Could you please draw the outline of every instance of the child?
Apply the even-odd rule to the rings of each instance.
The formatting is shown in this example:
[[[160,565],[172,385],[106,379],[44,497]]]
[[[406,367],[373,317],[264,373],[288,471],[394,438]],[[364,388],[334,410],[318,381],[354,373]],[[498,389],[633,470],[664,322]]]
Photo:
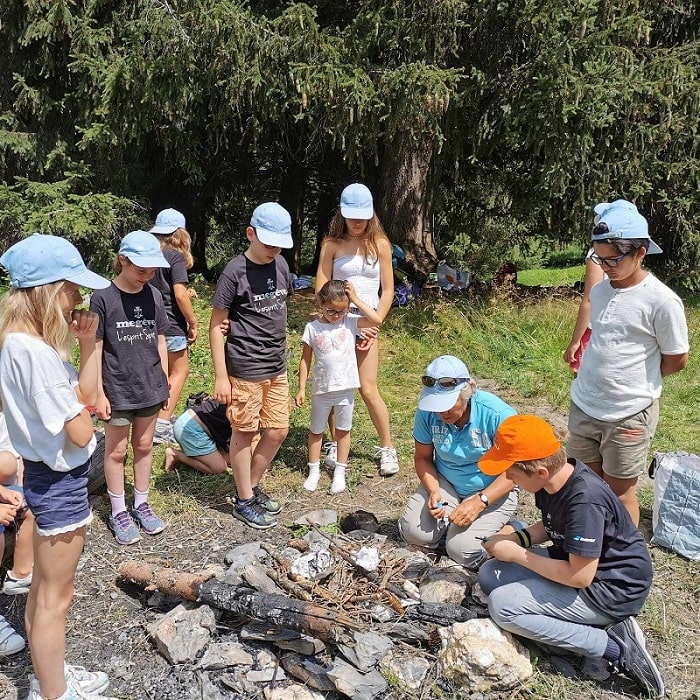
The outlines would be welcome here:
[[[188,271],[193,265],[190,236],[186,228],[185,217],[176,209],[166,209],[158,213],[154,226],[149,232],[157,235],[164,256],[170,266],[169,268],[158,268],[150,284],[161,292],[168,318],[168,325],[165,331],[168,362],[168,380],[170,387],[170,401],[168,407],[161,409],[156,424],[154,443],[175,443],[171,419],[189,372],[188,346],[195,342],[198,334],[197,323],[188,291]]]
[[[302,335],[303,348],[299,371],[299,390],[296,396],[296,406],[303,406],[305,402],[306,384],[313,356],[315,360],[312,381],[312,393],[314,397],[311,410],[310,431],[308,439],[308,477],[304,483],[304,489],[315,492],[319,481],[322,438],[331,410],[335,412],[335,435],[337,442],[337,455],[330,492],[336,494],[346,490],[345,476],[349,454],[355,389],[359,388],[360,382],[355,353],[355,346],[358,328],[376,327],[382,324],[382,316],[360,299],[351,283],[341,280],[330,280],[323,285],[317,295],[319,318],[307,324]],[[351,302],[364,316],[347,315]]]
[[[227,417],[227,406],[211,398],[205,398],[196,405],[186,410],[177,420],[174,425],[175,437],[182,449],[165,448],[165,472],[173,472],[177,463],[185,464],[205,474],[219,474],[226,471],[228,464],[228,454],[232,432],[230,423]]]
[[[153,434],[158,413],[170,401],[167,379],[167,353],[164,332],[167,325],[167,317],[160,292],[148,285],[157,268],[169,266],[154,235],[141,230],[128,233],[122,241],[115,265],[116,275],[108,289],[93,294],[90,307],[99,317],[97,336],[97,353],[100,360],[102,385],[95,408],[97,416],[105,421],[105,478],[111,505],[111,514],[107,523],[119,544],[128,545],[139,541],[140,535],[133,516],[147,535],[156,535],[167,526],[153,511],[147,500],[151,475]],[[130,515],[126,508],[124,486],[124,469],[130,430],[133,453],[134,483],[134,503]]]
[[[289,388],[286,369],[286,346],[287,298],[293,290],[288,264],[279,254],[282,248],[292,248],[291,217],[283,207],[273,202],[266,202],[255,209],[245,234],[249,244],[246,251],[229,262],[219,279],[214,297],[209,333],[215,376],[214,399],[228,406],[228,414],[233,430],[229,453],[237,495],[232,515],[255,529],[267,529],[277,525],[274,515],[281,512],[282,505],[268,496],[260,487],[259,482],[288,434],[290,406]],[[230,322],[230,332],[223,343],[221,329],[227,318]],[[261,428],[263,436],[253,448],[252,443]]]
[[[606,659],[613,671],[622,671],[653,697],[663,697],[664,687],[662,677],[645,645],[643,632],[634,618],[642,608],[652,583],[652,564],[646,543],[625,509],[608,485],[579,460],[569,458],[547,422],[535,415],[515,415],[504,420],[496,431],[493,447],[479,460],[479,470],[490,476],[505,475],[519,487],[533,494],[542,516],[538,522],[511,534],[495,535],[482,542],[484,549],[494,557],[479,569],[479,583],[487,596],[490,615],[496,624],[514,634],[590,658]],[[549,547],[530,548],[551,542]]]
[[[10,439],[24,462],[24,496],[35,517],[33,578],[25,610],[25,623],[36,677],[31,677],[28,700],[88,698],[98,700],[110,681],[105,674],[65,665],[66,616],[73,594],[74,575],[85,540],[86,526],[92,519],[87,496],[88,468],[96,444],[91,416],[84,406],[96,403],[99,381],[96,347],[97,315],[75,307],[82,302],[80,287],[106,288],[109,281],[87,270],[75,246],[56,236],[35,234],[10,247],[0,259],[11,278],[11,291],[3,298],[0,311],[0,386]],[[77,338],[80,354],[79,374],[68,362]]]

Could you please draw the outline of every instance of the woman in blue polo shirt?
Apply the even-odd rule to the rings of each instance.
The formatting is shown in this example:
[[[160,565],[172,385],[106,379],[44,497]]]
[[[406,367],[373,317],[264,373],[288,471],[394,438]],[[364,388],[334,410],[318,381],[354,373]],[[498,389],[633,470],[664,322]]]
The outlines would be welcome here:
[[[414,464],[420,485],[409,501],[399,523],[399,529],[406,542],[433,549],[437,548],[443,538],[447,553],[455,562],[476,570],[486,556],[481,545],[482,538],[495,534],[509,521],[517,505],[517,492],[513,483],[503,474],[493,479],[478,470],[477,462],[492,445],[497,428],[504,419],[515,414],[515,410],[493,394],[478,389],[465,364],[457,357],[446,355],[437,358],[428,365],[422,378],[423,387],[414,422]]]

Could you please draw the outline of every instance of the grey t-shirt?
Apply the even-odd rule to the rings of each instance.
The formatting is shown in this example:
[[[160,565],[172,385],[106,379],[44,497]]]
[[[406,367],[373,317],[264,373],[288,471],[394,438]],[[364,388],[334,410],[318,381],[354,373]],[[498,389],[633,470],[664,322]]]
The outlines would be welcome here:
[[[171,248],[167,247],[162,251],[171,268],[157,268],[154,276],[149,284],[157,289],[162,295],[169,323],[164,331],[165,337],[187,336],[187,323],[174,295],[174,284],[188,285],[188,275],[185,260],[181,253]]]
[[[289,269],[286,261],[279,254],[271,263],[257,265],[242,254],[230,260],[219,279],[213,301],[213,307],[227,310],[230,321],[230,329],[225,348],[227,371],[229,375],[242,379],[257,381],[273,378],[286,371],[286,348],[287,298],[293,291]]]
[[[130,410],[157,405],[169,398],[168,379],[163,369],[158,349],[158,336],[163,335],[167,324],[167,318],[162,298],[159,292],[147,284],[139,293],[128,293],[121,291],[113,283],[106,289],[93,291],[90,308],[99,315],[97,338],[103,340],[102,369],[104,391],[114,410]]]

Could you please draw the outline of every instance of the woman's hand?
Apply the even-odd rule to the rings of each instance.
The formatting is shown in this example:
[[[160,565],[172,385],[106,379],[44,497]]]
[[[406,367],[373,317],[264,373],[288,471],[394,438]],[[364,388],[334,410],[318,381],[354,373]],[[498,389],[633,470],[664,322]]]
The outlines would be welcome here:
[[[79,340],[94,340],[98,328],[99,318],[97,314],[85,309],[74,309],[71,313],[71,321],[69,325],[70,333]]]
[[[445,508],[448,504],[447,502],[442,499],[442,494],[439,490],[429,494],[427,505],[429,511],[436,520],[439,520],[447,517],[447,512]]]
[[[449,516],[450,523],[463,528],[469,527],[479,516],[485,507],[477,495],[473,495],[465,499],[457,505]]]

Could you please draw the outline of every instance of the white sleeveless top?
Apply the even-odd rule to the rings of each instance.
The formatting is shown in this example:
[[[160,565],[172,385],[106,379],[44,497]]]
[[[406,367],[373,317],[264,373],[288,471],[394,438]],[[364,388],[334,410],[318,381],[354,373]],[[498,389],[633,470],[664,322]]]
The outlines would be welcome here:
[[[362,255],[346,255],[333,259],[333,265],[332,278],[347,281],[353,284],[358,295],[363,302],[374,309],[378,308],[379,302],[380,276],[380,266],[377,259],[366,260]]]

